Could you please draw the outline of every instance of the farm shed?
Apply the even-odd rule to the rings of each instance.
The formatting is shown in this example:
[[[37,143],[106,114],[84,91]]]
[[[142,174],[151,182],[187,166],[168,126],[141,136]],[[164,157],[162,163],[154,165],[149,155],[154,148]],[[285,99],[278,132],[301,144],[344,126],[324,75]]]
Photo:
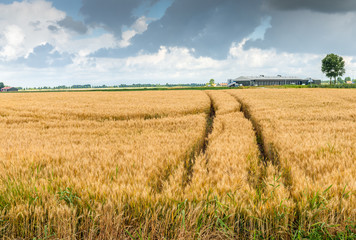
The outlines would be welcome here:
[[[250,76],[242,76],[238,78],[234,79],[229,79],[228,81],[228,85],[229,87],[240,86],[254,86],[275,85],[307,85],[311,83],[314,84],[321,84],[321,80],[314,79],[308,78],[304,79],[296,77],[284,77],[280,75],[274,76],[267,76],[261,75],[256,77]]]
[[[17,88],[11,87],[5,87],[1,89],[1,92],[16,92],[19,90]]]

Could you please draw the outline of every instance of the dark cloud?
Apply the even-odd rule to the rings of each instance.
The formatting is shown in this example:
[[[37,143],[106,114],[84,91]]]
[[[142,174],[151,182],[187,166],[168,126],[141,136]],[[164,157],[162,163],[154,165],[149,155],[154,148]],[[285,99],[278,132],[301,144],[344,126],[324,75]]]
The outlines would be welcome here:
[[[121,34],[122,26],[129,26],[135,22],[138,17],[133,15],[133,11],[140,6],[147,3],[152,4],[158,0],[99,0],[83,0],[83,5],[80,11],[83,15],[85,19],[85,23],[95,26],[104,26],[109,30],[113,32],[118,36],[122,35]]]
[[[218,58],[224,58],[227,54],[232,42],[239,41],[254,31],[254,30],[260,23],[262,13],[259,11],[260,1],[256,0],[251,0],[247,1],[241,0],[197,0],[193,1],[189,0],[176,0],[173,4],[167,11],[165,16],[159,21],[153,23],[144,35],[138,35],[132,44],[149,45],[156,49],[161,45],[186,47],[195,49],[197,54]]]
[[[129,53],[136,53],[142,50],[149,52],[156,52],[160,46],[174,46],[192,48],[196,49],[196,54],[200,56],[208,56],[216,58],[225,58],[233,41],[239,41],[251,33],[259,25],[263,15],[260,10],[261,0],[251,0],[247,1],[243,0],[193,0],[176,0],[166,11],[165,15],[160,19],[150,24],[146,32],[140,35],[136,35],[132,40],[132,45],[124,50],[117,49],[113,50],[108,49],[100,50],[100,56],[105,56],[105,51],[108,56],[116,55],[122,57]]]
[[[39,26],[40,26],[40,21],[37,21],[33,22],[28,23],[33,27],[35,31],[37,31],[41,30]]]
[[[280,51],[295,53],[301,53],[324,54],[332,52],[344,55],[349,55],[356,54],[356,45],[352,43],[356,37],[356,29],[351,26],[356,20],[356,14],[330,14],[307,11],[299,10],[301,11],[283,12],[285,11],[273,13],[271,22],[272,28],[268,29],[263,40],[251,41],[247,42],[245,48],[255,47],[265,49],[274,48]]]
[[[56,32],[60,29],[58,27],[53,25],[49,25],[48,28],[49,30],[53,32]]]
[[[273,9],[282,10],[310,10],[319,12],[334,13],[339,12],[343,12],[356,11],[356,0],[268,0],[264,3],[269,7]]]
[[[62,54],[57,51],[54,51],[54,47],[51,45],[47,43],[48,44],[38,46],[34,48],[33,53],[29,54],[30,55],[26,58],[22,58],[18,60],[17,59],[17,63],[23,63],[30,67],[37,68],[58,67],[62,67],[68,65],[72,63],[71,55],[67,53]]]
[[[332,52],[348,55],[356,53],[356,46],[352,42],[356,35],[356,29],[352,28],[356,14],[343,12],[356,10],[356,0],[262,0],[175,0],[167,10],[162,18],[149,24],[147,31],[132,38],[130,47],[119,49],[102,49],[91,55],[95,57],[118,57],[122,58],[135,55],[139,53],[153,53],[158,51],[161,46],[195,48],[195,56],[208,56],[217,59],[225,59],[233,42],[239,42],[251,34],[260,24],[262,18],[271,17],[271,27],[267,31],[263,40],[248,41],[244,48],[258,47],[264,49],[274,48],[279,51],[305,53],[314,53],[318,54]],[[138,18],[132,17],[132,11],[146,2],[142,0],[104,0],[100,2],[93,0],[84,0],[82,11],[86,17],[86,21],[91,24],[104,25],[120,39],[123,25],[129,26]]]
[[[88,29],[86,25],[82,24],[84,23],[80,21],[77,21],[73,20],[73,18],[69,16],[67,16],[62,20],[57,22],[58,25],[65,28],[69,29],[80,34],[84,34],[87,33]]]

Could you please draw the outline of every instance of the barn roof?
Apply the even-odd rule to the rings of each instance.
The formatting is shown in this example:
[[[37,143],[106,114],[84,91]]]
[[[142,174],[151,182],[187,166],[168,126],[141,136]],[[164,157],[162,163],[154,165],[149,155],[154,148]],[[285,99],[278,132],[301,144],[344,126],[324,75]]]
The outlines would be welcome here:
[[[13,87],[3,87],[5,88],[1,88],[6,90],[11,89],[15,87]]]
[[[233,80],[238,81],[242,81],[259,80],[292,80],[298,80],[302,79],[297,77],[291,76],[280,76],[282,75],[274,76],[267,76],[262,75],[258,76],[241,76]]]

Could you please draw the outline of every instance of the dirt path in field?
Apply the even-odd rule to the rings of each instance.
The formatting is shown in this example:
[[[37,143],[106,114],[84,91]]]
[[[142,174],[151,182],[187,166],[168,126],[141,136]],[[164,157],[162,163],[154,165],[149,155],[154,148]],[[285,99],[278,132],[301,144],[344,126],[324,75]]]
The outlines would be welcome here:
[[[209,141],[209,135],[212,133],[213,129],[214,121],[216,114],[216,110],[211,96],[206,92],[205,92],[209,98],[210,100],[210,108],[209,113],[206,120],[206,127],[204,139],[202,147],[197,151],[192,153],[190,157],[185,161],[184,166],[185,172],[183,176],[183,184],[182,182],[183,189],[187,186],[189,185],[192,180],[193,176],[193,169],[196,161],[196,157],[200,154],[206,155],[206,150],[208,149]],[[206,161],[208,162],[208,158]]]
[[[183,174],[181,177],[181,186],[183,190],[189,185],[192,180],[193,176],[193,170],[196,160],[198,156],[204,155],[208,148],[209,142],[209,135],[212,133],[215,115],[216,110],[212,98],[209,94],[205,92],[209,98],[210,102],[210,107],[206,119],[206,124],[205,131],[202,138],[183,156],[178,162],[171,164],[167,165],[165,168],[161,169],[153,174],[152,179],[149,184],[154,194],[155,193],[161,193],[164,189],[164,183],[170,180],[171,175],[175,175],[176,171],[179,166],[183,161]],[[192,114],[197,114],[196,112]]]
[[[209,114],[206,121],[206,131],[205,135],[204,144],[202,150],[205,155],[205,151],[206,152],[209,142],[209,136],[212,132],[213,128],[214,120],[216,116],[216,110],[213,103],[212,97],[207,93],[206,93],[210,99],[210,109]]]
[[[253,129],[255,134],[256,140],[260,154],[260,158],[264,164],[265,165],[266,165],[269,159],[268,155],[265,151],[264,144],[264,140],[261,126],[258,124],[256,120],[252,117],[251,112],[248,106],[239,98],[235,95],[232,94],[228,92],[231,96],[235,98],[237,102],[241,105],[240,111],[244,114],[244,117],[252,123]]]
[[[249,106],[241,99],[237,96],[228,92],[232,96],[240,103],[241,107],[240,111],[244,114],[245,118],[249,120],[252,124],[255,133],[256,139],[260,153],[260,158],[265,168],[268,166],[268,163],[271,163],[273,166],[282,177],[285,188],[286,186],[290,190],[292,185],[290,173],[288,170],[283,168],[280,161],[279,154],[273,143],[266,140],[264,135],[262,126],[258,122],[254,117],[251,111]]]

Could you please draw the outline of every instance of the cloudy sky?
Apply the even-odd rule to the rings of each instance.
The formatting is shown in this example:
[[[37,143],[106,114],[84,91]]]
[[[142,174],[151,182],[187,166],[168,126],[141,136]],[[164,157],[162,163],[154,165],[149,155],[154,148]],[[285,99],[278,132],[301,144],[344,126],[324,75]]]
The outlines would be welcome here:
[[[318,78],[324,77],[320,71],[321,59],[328,53],[335,53],[343,56],[346,61],[347,75],[356,77],[356,29],[354,25],[356,21],[356,0],[161,0],[0,0],[0,81],[8,85],[25,87],[81,84],[106,85],[141,83],[205,83],[212,77],[219,83],[243,75],[283,75]]]

